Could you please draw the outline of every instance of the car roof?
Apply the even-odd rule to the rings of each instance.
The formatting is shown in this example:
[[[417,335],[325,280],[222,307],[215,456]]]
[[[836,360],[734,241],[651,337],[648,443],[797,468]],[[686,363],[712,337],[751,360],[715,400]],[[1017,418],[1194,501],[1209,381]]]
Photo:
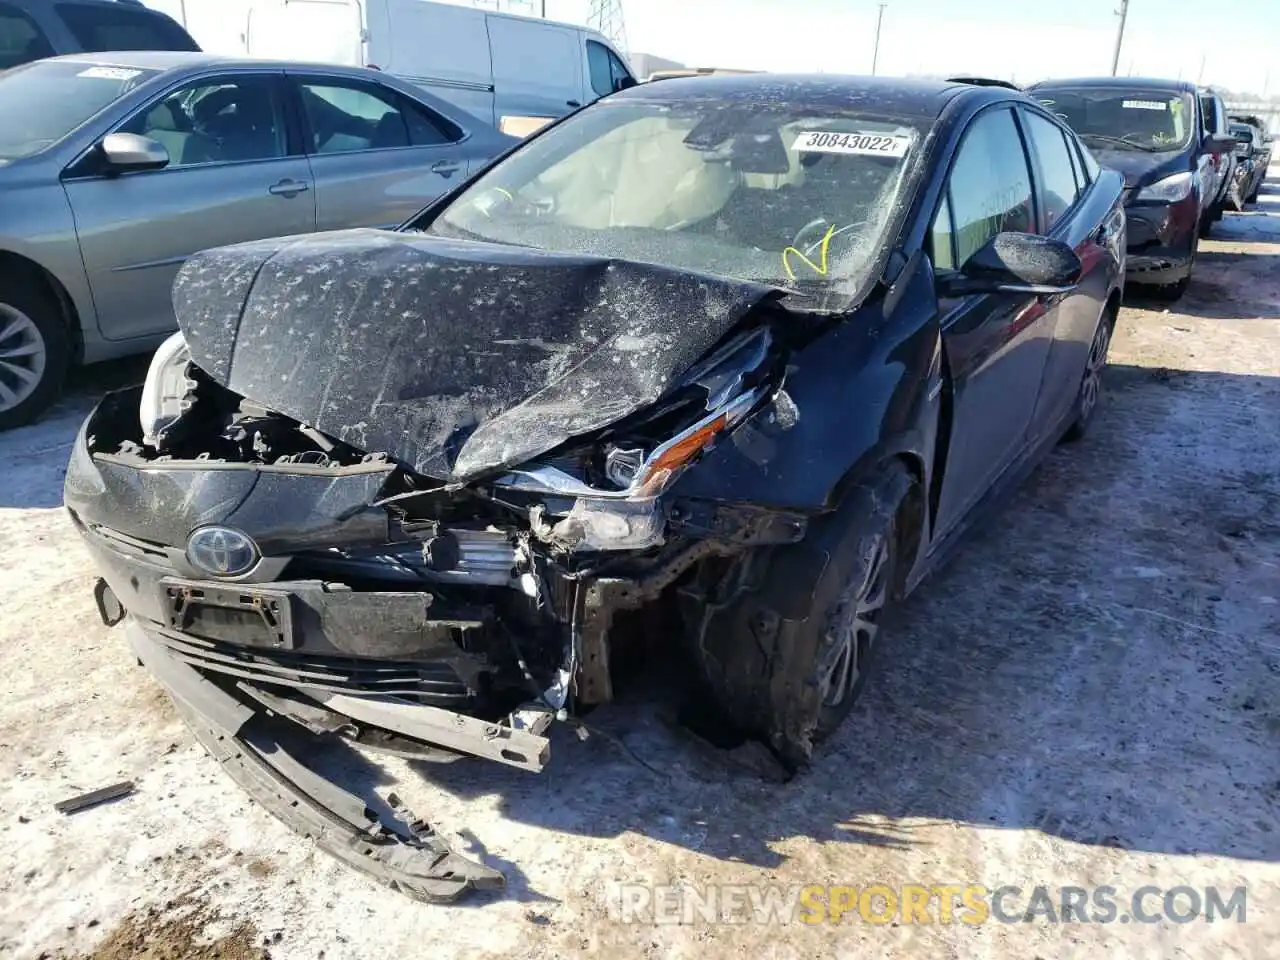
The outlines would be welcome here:
[[[1199,89],[1197,85],[1188,81],[1143,77],[1111,77],[1089,77],[1054,79],[1041,81],[1028,87],[1028,91],[1043,89],[1092,87],[1120,89],[1167,90],[1173,92],[1196,93]]]
[[[752,73],[748,74],[717,74],[664,79],[656,83],[644,83],[612,95],[609,100],[632,99],[663,102],[711,99],[765,104],[769,102],[802,103],[817,109],[846,110],[863,106],[869,114],[924,120],[935,120],[948,104],[960,96],[996,100],[1021,95],[1005,88],[981,86],[945,80],[837,75]]]
[[[231,57],[199,52],[167,51],[106,51],[100,52],[71,54],[53,58],[48,60],[95,65],[106,65],[147,70],[175,71],[186,70],[254,68],[259,69],[307,69],[322,70],[327,73],[366,76],[378,73],[367,68],[303,61],[280,61],[239,57]]]

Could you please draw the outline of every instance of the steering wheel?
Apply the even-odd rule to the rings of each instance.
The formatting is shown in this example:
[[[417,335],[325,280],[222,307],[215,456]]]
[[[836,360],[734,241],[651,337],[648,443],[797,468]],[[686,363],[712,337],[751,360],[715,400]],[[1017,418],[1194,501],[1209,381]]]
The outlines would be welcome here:
[[[495,214],[502,210],[515,208],[515,212],[523,216],[542,216],[553,212],[555,208],[555,198],[549,195],[532,198],[522,198],[519,202],[512,193],[504,188],[494,186],[483,191],[470,202],[476,209],[486,217],[492,219]]]

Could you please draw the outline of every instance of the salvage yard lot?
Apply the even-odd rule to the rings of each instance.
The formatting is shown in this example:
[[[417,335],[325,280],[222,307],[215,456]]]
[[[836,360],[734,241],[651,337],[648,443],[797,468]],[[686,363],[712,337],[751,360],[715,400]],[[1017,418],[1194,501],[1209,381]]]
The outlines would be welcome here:
[[[472,855],[508,873],[508,892],[455,907],[426,907],[377,886],[301,840],[248,800],[186,731],[173,708],[91,607],[92,568],[60,505],[62,470],[78,423],[104,385],[141,375],[139,363],[86,372],[77,391],[39,425],[0,436],[0,657],[7,695],[0,709],[0,955],[302,958],[423,955],[547,957],[573,955],[750,956],[1273,957],[1280,932],[1280,214],[1280,186],[1269,186],[1256,213],[1228,217],[1205,244],[1189,294],[1172,309],[1140,303],[1121,312],[1102,411],[1089,439],[1056,452],[989,525],[907,603],[863,702],[800,780],[768,785],[701,748],[666,725],[660,676],[589,718],[594,732],[585,742],[559,728],[550,767],[541,777],[478,762],[433,769],[396,761],[375,766],[343,747],[325,760],[350,790],[398,795]],[[844,925],[622,925],[615,914],[619,882],[700,884],[954,884],[1141,887],[1248,888],[1247,923],[870,925],[852,916]],[[126,778],[138,782],[135,796],[70,817],[54,812],[56,800]]]

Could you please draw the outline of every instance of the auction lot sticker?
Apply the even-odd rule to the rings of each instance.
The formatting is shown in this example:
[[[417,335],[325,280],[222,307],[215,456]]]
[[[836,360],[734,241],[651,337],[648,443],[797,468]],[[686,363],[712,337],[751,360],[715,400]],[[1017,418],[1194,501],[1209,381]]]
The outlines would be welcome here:
[[[123,68],[103,66],[94,66],[80,72],[76,75],[81,78],[105,79],[121,81],[131,80],[140,75],[141,71]]]
[[[1167,103],[1163,101],[1145,100],[1124,100],[1122,103],[1122,109],[1134,109],[1158,111],[1167,111]]]
[[[852,133],[809,131],[801,131],[793,143],[793,151],[884,156],[898,158],[904,157],[910,144],[910,137],[898,135],[856,132]]]

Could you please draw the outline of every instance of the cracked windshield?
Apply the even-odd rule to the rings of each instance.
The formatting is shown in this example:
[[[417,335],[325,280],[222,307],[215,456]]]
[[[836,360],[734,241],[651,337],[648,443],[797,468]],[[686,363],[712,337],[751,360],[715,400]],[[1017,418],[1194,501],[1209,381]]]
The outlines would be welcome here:
[[[894,207],[918,130],[890,119],[790,109],[766,103],[683,102],[678,105],[630,101],[596,109],[551,130],[495,168],[459,197],[430,227],[431,233],[648,262],[803,290],[831,301],[851,297],[865,280]]]

